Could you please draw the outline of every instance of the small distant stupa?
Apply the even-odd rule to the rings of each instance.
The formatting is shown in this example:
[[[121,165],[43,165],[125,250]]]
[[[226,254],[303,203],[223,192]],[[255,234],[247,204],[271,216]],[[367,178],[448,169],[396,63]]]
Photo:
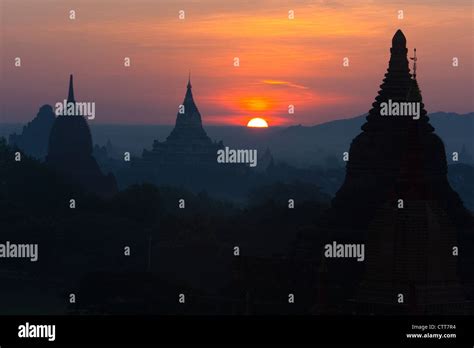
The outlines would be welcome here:
[[[58,171],[82,185],[86,190],[102,196],[108,196],[113,195],[117,190],[116,180],[112,174],[105,176],[101,173],[100,169],[93,155],[93,149],[91,133],[85,117],[81,115],[67,116],[69,115],[59,115],[55,120],[50,135],[48,153],[46,160],[47,164],[54,168]],[[76,103],[74,95],[73,80],[73,76],[70,74],[69,89],[67,103]]]
[[[24,126],[21,134],[11,134],[9,138],[9,146],[17,147],[25,153],[38,159],[43,159],[47,155],[50,132],[55,120],[55,115],[51,106],[49,105],[42,105],[36,117],[26,125]]]

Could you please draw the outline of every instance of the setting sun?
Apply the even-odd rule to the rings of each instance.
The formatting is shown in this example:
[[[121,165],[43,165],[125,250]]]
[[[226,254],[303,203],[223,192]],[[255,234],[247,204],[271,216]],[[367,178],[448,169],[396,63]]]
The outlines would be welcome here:
[[[267,121],[261,118],[253,118],[248,122],[247,127],[265,128],[269,127]]]

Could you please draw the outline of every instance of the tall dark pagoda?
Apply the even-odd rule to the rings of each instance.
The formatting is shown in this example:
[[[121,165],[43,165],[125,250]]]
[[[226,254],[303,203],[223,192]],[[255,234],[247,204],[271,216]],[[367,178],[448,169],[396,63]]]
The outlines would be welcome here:
[[[391,54],[387,72],[360,134],[351,142],[345,180],[335,197],[322,225],[328,242],[335,241],[342,243],[362,243],[366,245],[366,259],[364,263],[352,262],[346,259],[330,260],[334,277],[347,292],[347,297],[355,299],[358,311],[368,313],[460,313],[466,310],[466,304],[458,278],[458,258],[453,251],[457,244],[458,236],[471,226],[471,216],[463,206],[459,196],[452,189],[447,179],[447,165],[444,144],[430,125],[415,74],[410,74],[405,35],[398,29],[392,40]],[[419,103],[419,118],[404,116],[385,116],[381,111],[384,103]],[[398,294],[404,298],[398,302]]]
[[[75,181],[81,185],[87,190],[103,196],[109,196],[113,194],[117,191],[117,187],[115,179],[112,174],[105,176],[101,173],[100,169],[95,159],[92,154],[93,150],[92,139],[89,127],[84,116],[80,115],[61,115],[56,117],[50,134],[48,152],[46,159],[47,163],[61,173]],[[73,80],[73,76],[70,75],[69,87],[67,103],[76,103],[74,95]]]
[[[434,129],[430,124],[417,81],[410,73],[407,56],[406,39],[402,31],[398,29],[392,40],[391,54],[388,69],[378,94],[367,117],[367,121],[362,127],[363,131],[351,143],[344,182],[333,200],[331,212],[338,215],[343,214],[344,220],[337,218],[333,221],[343,226],[348,224],[354,228],[347,231],[347,237],[353,237],[350,232],[361,228],[365,230],[378,208],[388,201],[395,199],[402,188],[400,178],[401,172],[406,172],[426,186],[426,198],[443,201],[452,221],[462,224],[461,220],[466,217],[466,211],[456,192],[452,190],[447,179],[447,165],[444,145],[441,139],[433,133]],[[405,116],[380,116],[381,104],[390,100],[397,102],[420,102],[420,119]],[[406,168],[409,162],[405,159],[410,153],[414,139],[417,143],[417,165],[419,169],[417,173],[411,172],[411,168]]]

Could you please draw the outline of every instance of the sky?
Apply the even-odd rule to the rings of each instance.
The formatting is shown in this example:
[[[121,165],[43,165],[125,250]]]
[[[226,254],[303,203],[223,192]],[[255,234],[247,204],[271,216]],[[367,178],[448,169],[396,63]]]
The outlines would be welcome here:
[[[400,28],[405,33],[410,54],[416,46],[418,58],[417,77],[428,113],[442,111],[464,113],[473,111],[473,6],[470,0],[431,1],[353,0],[236,0],[232,1],[212,0],[0,0],[0,122],[26,122],[32,119],[42,104],[54,104],[66,98],[69,74],[74,74],[76,100],[96,103],[96,118],[88,122],[131,124],[174,124],[179,105],[183,100],[190,71],[194,97],[206,125],[244,125],[253,117],[263,117],[271,126],[310,125],[359,115],[369,111],[387,69],[392,35]],[[15,67],[15,57],[21,57],[21,67]],[[453,56],[458,58],[459,67],[452,67]],[[124,67],[125,56],[130,58],[130,67]],[[344,57],[349,58],[349,66],[343,67]],[[294,105],[294,114],[288,113],[289,105]],[[75,10],[75,19],[70,19],[70,10]],[[184,19],[179,19],[180,11],[184,11]],[[239,58],[239,66],[235,66],[235,58]],[[288,18],[292,10],[295,18]]]

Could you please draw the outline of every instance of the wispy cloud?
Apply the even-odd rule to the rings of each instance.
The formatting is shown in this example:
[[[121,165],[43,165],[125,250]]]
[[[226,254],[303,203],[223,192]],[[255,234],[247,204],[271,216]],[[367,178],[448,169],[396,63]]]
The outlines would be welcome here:
[[[294,88],[303,89],[309,89],[309,87],[308,87],[290,82],[289,81],[273,80],[264,80],[260,82],[266,85],[279,86]]]

